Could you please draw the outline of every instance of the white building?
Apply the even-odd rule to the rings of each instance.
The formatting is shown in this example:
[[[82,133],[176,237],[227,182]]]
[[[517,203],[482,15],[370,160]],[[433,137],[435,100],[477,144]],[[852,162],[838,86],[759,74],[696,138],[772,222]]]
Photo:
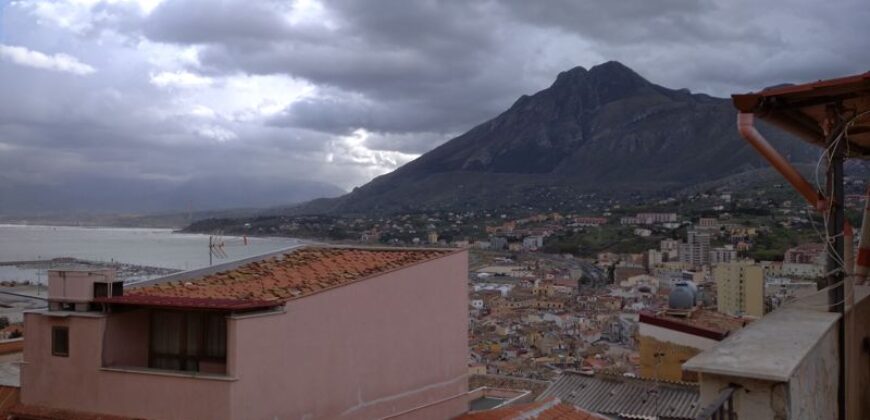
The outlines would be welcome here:
[[[687,241],[679,245],[679,261],[685,263],[689,264],[694,267],[702,267],[710,264],[710,233],[703,233],[693,230],[687,231]]]
[[[737,252],[732,245],[726,245],[723,247],[718,247],[711,249],[710,254],[710,264],[713,265],[728,263],[732,262],[737,260]]]
[[[523,248],[527,250],[537,250],[543,248],[544,241],[544,237],[540,235],[531,235],[523,238]]]

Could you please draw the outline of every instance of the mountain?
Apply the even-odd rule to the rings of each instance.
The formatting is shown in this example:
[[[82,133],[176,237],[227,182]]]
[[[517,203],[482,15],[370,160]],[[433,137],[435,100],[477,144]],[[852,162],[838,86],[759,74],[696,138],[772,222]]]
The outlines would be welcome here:
[[[232,177],[197,179],[181,182],[174,182],[162,180],[126,179],[95,176],[65,178],[51,184],[23,184],[5,180],[0,175],[0,216],[47,216],[58,215],[126,213],[144,214],[247,208],[260,208],[299,203],[319,197],[335,197],[346,193],[337,186],[308,180],[287,180],[250,177]]]
[[[692,93],[685,89],[670,89],[652,83],[621,63],[611,61],[588,69],[577,67],[559,74],[552,86],[530,96],[522,96],[506,111],[390,173],[379,177],[339,198],[317,200],[295,209],[299,213],[356,213],[406,211],[432,209],[484,208],[507,205],[546,205],[571,203],[582,192],[603,192],[613,194],[661,192],[717,179],[765,166],[763,162],[739,136],[736,129],[736,112],[730,100]],[[796,163],[816,162],[818,151],[788,135],[761,125],[760,129],[780,152]]]

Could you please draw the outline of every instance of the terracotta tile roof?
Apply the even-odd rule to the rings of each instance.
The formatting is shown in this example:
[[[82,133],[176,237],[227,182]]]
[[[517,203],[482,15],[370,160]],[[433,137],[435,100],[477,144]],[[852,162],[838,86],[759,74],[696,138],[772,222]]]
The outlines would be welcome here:
[[[545,400],[532,403],[476,412],[466,414],[457,418],[457,420],[563,420],[606,420],[606,418],[589,412],[574,406],[562,403],[558,398],[550,398]]]
[[[168,308],[203,309],[218,310],[239,310],[274,307],[277,301],[226,299],[200,298],[165,296],[139,295],[126,295],[117,297],[105,298],[95,298],[94,301],[98,303],[110,303],[118,305],[126,305],[149,306]]]
[[[362,280],[366,278],[446,255],[454,251],[434,250],[344,248],[309,247],[288,252],[282,255],[248,263],[230,270],[204,276],[198,279],[160,283],[125,290],[125,296],[109,298],[103,301],[114,303],[130,303],[149,297],[163,299],[170,304],[180,303],[179,298],[199,300],[189,302],[203,305],[208,300],[230,308],[235,305],[250,304],[275,304],[289,300],[303,297],[325,290]]]

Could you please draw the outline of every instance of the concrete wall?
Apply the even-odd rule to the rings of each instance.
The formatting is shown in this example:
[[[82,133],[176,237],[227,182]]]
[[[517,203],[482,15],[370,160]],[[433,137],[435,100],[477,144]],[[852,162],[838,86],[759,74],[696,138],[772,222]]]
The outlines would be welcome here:
[[[99,315],[48,316],[43,313],[26,313],[25,318],[25,338],[24,359],[21,369],[21,401],[25,404],[47,406],[57,408],[134,417],[156,418],[165,420],[208,419],[229,419],[230,381],[193,378],[184,374],[172,375],[148,373],[118,372],[102,370],[102,351],[106,318]],[[69,357],[59,357],[51,355],[51,327],[56,325],[69,327]],[[121,346],[123,337],[117,335],[106,337],[106,346]]]
[[[788,387],[786,383],[759,380],[718,375],[700,374],[701,407],[705,407],[715,401],[719,394],[732,383],[739,384],[741,388],[734,393],[733,399],[738,418],[742,420],[786,420],[791,419],[788,415],[787,403],[788,399]]]
[[[304,418],[380,418],[415,410],[413,418],[445,419],[461,414],[467,409],[467,399],[459,397],[467,392],[467,304],[467,252],[462,252],[289,302],[286,306],[286,314],[230,319],[231,348],[229,352],[230,373],[239,379],[232,391],[232,418],[243,419]]]
[[[838,411],[837,403],[839,372],[838,335],[837,328],[835,327],[829,330],[819,341],[811,352],[807,354],[790,378],[788,385],[790,419],[837,419]]]
[[[846,367],[847,379],[847,419],[852,420],[870,419],[870,398],[868,398],[868,390],[870,390],[870,357],[865,346],[865,340],[870,341],[870,293],[870,286],[856,286],[855,294],[858,301],[853,310],[847,314],[846,330],[852,333],[847,335],[846,351],[847,363]]]
[[[820,338],[818,342],[795,369],[787,382],[779,382],[731,376],[708,374],[701,374],[701,405],[706,406],[716,399],[720,392],[731,384],[737,384],[741,388],[733,395],[738,418],[749,420],[766,420],[837,419],[838,359],[837,330],[833,326]],[[864,419],[867,417],[850,417],[850,419]]]

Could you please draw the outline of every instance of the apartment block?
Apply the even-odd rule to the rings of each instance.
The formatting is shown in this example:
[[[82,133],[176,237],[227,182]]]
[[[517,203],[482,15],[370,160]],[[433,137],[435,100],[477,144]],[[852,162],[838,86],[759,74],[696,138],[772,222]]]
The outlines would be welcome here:
[[[710,242],[711,238],[710,234],[693,230],[687,231],[687,238],[686,242],[679,244],[679,261],[694,267],[702,267],[710,264]]]
[[[762,267],[756,264],[741,262],[716,265],[713,270],[713,277],[717,287],[717,294],[718,310],[726,314],[756,317],[762,317],[764,313],[764,277]]]

